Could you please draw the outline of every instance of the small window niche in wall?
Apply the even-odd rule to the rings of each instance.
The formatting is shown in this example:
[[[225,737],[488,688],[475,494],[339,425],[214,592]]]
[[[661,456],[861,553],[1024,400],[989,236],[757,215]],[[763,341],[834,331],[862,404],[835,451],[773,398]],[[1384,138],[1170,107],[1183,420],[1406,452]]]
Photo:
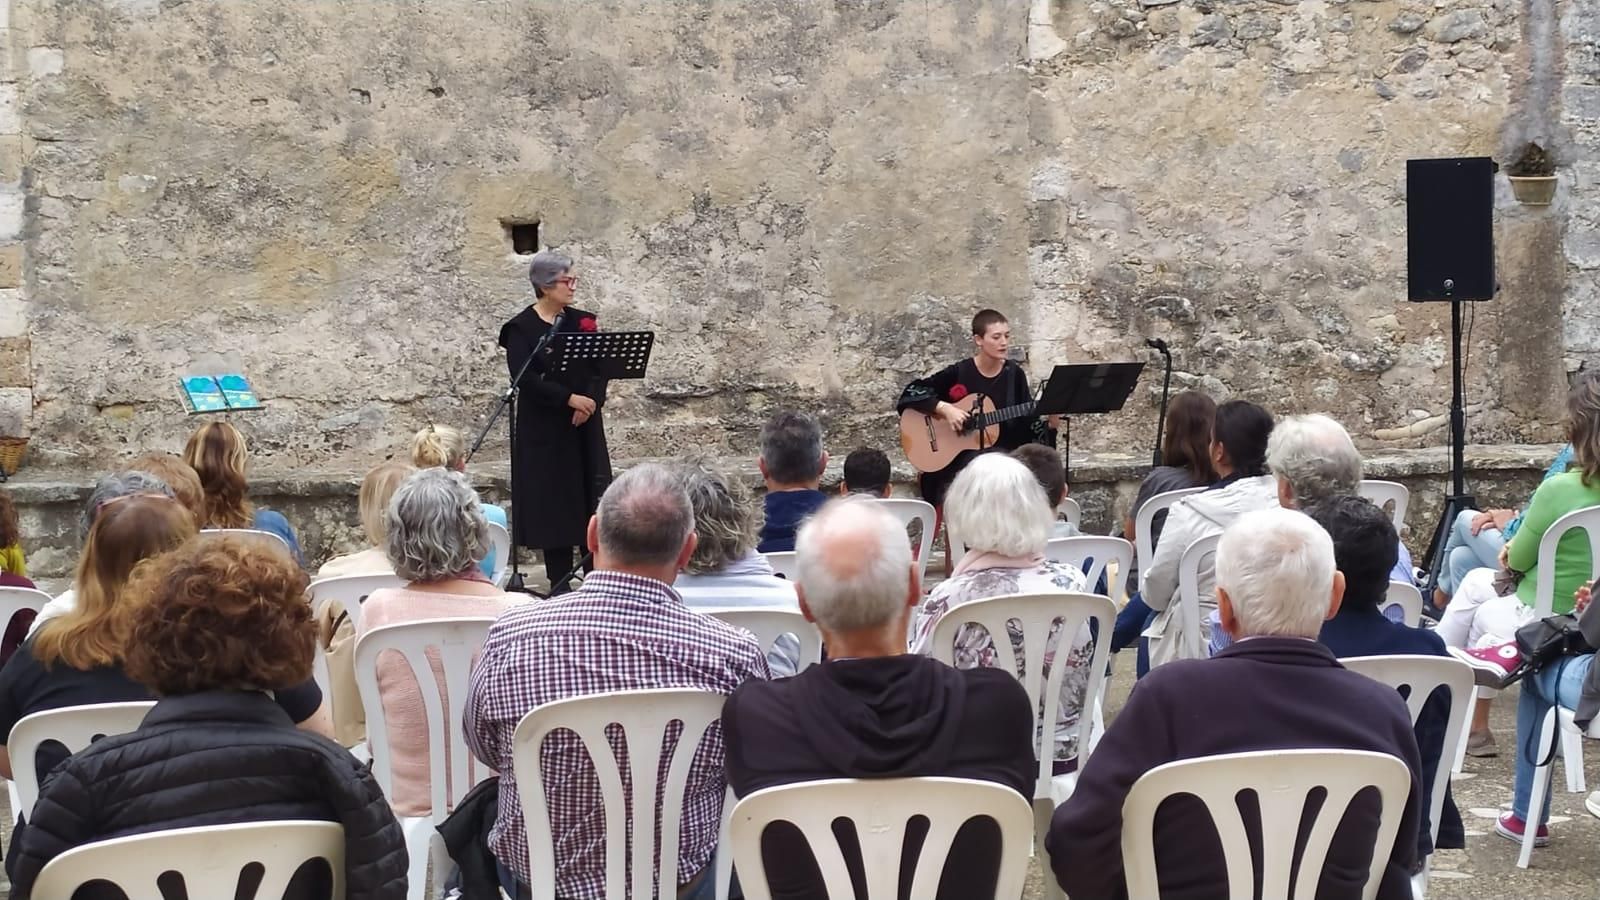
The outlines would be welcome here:
[[[539,251],[539,231],[540,223],[536,220],[518,220],[506,219],[501,222],[512,250],[516,255],[532,255]]]

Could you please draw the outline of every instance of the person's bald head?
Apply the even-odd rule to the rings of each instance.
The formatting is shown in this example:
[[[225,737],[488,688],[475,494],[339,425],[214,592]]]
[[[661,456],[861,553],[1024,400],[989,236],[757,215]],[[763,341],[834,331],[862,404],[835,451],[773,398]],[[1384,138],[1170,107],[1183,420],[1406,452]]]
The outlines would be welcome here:
[[[810,615],[824,631],[838,634],[874,630],[897,622],[908,608],[908,600],[919,593],[909,542],[903,524],[872,499],[855,496],[830,501],[800,527],[796,543],[798,591]]]

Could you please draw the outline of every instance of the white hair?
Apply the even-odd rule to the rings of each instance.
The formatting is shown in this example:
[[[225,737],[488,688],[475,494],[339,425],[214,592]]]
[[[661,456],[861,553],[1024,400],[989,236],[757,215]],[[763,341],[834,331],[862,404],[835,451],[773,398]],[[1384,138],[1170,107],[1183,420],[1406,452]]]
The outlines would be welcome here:
[[[1335,569],[1333,542],[1327,532],[1308,516],[1299,511],[1275,507],[1243,514],[1223,533],[1215,556],[1215,580],[1218,588],[1227,592],[1241,633],[1234,637],[1269,636],[1317,637],[1330,607]]]
[[[1336,496],[1353,496],[1358,493],[1363,471],[1362,458],[1345,428],[1332,418],[1319,414],[1286,417],[1272,430],[1267,449],[1267,464],[1272,474],[1290,484],[1297,506],[1305,507]]]
[[[970,550],[992,552],[1015,557],[1035,555],[1043,552],[1053,526],[1054,516],[1042,486],[1025,465],[1004,453],[985,453],[972,460],[956,478],[945,496],[944,513],[949,532]]]
[[[912,554],[903,524],[871,498],[852,496],[829,501],[800,527],[796,542],[797,580],[811,613],[821,627],[836,634],[878,629],[892,622],[906,606],[911,584]]]

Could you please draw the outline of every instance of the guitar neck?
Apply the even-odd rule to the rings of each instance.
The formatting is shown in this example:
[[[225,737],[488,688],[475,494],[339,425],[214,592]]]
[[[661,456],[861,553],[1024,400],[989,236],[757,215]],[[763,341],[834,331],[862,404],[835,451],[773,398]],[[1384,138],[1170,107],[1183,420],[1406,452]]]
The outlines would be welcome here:
[[[996,411],[973,416],[969,419],[967,429],[972,430],[988,428],[1016,418],[1035,415],[1036,404],[1032,401],[996,409]]]

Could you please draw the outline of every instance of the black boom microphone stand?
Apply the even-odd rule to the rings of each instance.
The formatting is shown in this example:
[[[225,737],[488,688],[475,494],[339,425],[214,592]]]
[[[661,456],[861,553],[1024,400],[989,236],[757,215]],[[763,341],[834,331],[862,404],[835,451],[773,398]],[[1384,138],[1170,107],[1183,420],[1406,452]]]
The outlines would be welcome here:
[[[1146,345],[1158,351],[1164,357],[1165,369],[1156,434],[1152,459],[1152,466],[1160,466],[1162,462],[1162,444],[1164,432],[1164,423],[1167,412],[1172,370],[1172,357],[1165,341],[1159,338],[1150,338],[1145,341]]]

